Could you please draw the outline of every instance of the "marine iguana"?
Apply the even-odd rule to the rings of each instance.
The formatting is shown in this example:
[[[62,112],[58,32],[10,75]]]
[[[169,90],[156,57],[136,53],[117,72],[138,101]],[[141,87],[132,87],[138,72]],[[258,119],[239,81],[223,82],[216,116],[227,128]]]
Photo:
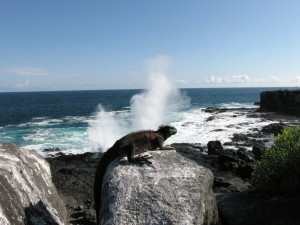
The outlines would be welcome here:
[[[157,131],[151,130],[147,130],[130,133],[115,142],[113,146],[106,151],[100,160],[98,164],[95,176],[94,185],[94,195],[95,207],[98,225],[101,219],[99,214],[101,205],[101,195],[103,178],[109,164],[116,159],[120,159],[126,156],[129,163],[139,163],[137,164],[152,163],[147,160],[152,157],[148,155],[140,156],[141,155],[135,156],[136,155],[145,152],[158,149],[163,149],[167,150],[167,148],[163,148],[163,142],[168,138],[173,135],[177,133],[177,131],[175,127],[165,125],[161,125]]]

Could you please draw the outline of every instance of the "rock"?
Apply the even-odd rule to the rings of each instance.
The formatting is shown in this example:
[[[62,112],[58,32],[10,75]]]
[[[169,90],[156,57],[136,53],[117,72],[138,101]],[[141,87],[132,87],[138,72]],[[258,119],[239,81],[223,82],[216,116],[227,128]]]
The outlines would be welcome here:
[[[252,149],[252,152],[254,156],[255,160],[259,160],[263,157],[262,156],[263,153],[266,148],[267,147],[263,144],[255,144]]]
[[[236,154],[234,150],[229,150],[229,149],[227,150],[223,150],[219,152],[219,159],[218,159],[220,164],[226,162],[238,162],[240,160],[236,155]]]
[[[35,225],[38,224],[66,224],[67,218],[66,209],[63,202],[59,196],[55,187],[52,182],[49,165],[43,157],[33,150],[28,150],[20,148],[13,144],[1,144],[0,149],[0,225],[11,224],[25,224]]]
[[[223,224],[230,225],[288,225],[298,225],[300,220],[300,216],[299,211],[300,211],[299,198],[272,198],[262,197],[261,195],[244,193],[225,193],[217,195],[217,199],[219,212],[222,219]]]
[[[228,111],[229,109],[222,108],[208,107],[207,108],[202,110],[203,112],[212,113],[223,113]]]
[[[31,202],[29,206],[25,208],[25,221],[26,225],[35,225],[40,224],[55,225],[59,225],[54,219],[47,209],[47,207],[42,203],[44,202],[40,201],[36,204],[34,205],[33,206]]]
[[[246,163],[240,163],[237,169],[236,168],[236,173],[237,173],[241,176],[239,177],[246,178],[251,178],[253,172],[255,168],[255,164],[253,163],[248,162]]]
[[[236,153],[238,157],[242,160],[246,162],[254,162],[253,155],[250,154],[252,153],[243,148],[239,148]]]
[[[145,165],[141,166],[128,164],[127,160],[116,161],[110,164],[104,178],[102,193],[102,204],[100,213],[102,216],[102,224],[183,224],[219,224],[218,211],[216,205],[215,197],[212,191],[213,179],[213,175],[211,171],[184,157],[174,151],[154,151],[149,153],[153,158],[151,159],[152,165]]]
[[[223,147],[220,141],[209,141],[207,145],[208,149],[208,154],[211,155],[218,155],[219,151],[223,150]]]
[[[215,116],[211,116],[207,118],[206,121],[207,122],[209,122],[215,119]]]
[[[281,134],[284,128],[285,128],[284,124],[280,123],[271,123],[271,124],[264,126],[261,131],[266,133],[270,133],[276,135],[277,135]]]
[[[233,136],[232,141],[239,142],[244,141],[242,142],[247,141],[249,140],[249,139],[247,135],[245,134],[235,133]]]
[[[300,91],[299,89],[297,90],[286,90],[270,91],[262,92],[260,96],[260,111],[267,112],[277,112],[286,114],[291,115],[295,115],[299,116],[300,114],[299,107],[300,109]]]
[[[96,216],[94,208],[93,191],[93,186],[96,169],[101,154],[95,153],[82,153],[84,154],[72,155],[64,155],[56,157],[48,157],[47,160],[51,167],[52,175],[52,179],[60,195],[63,199],[65,203],[67,208],[69,224],[94,225],[96,220]]]
[[[201,144],[202,143],[174,143],[169,146],[177,149],[181,149],[183,151],[189,152],[193,152],[204,151],[204,149]]]
[[[54,148],[48,148],[43,150],[43,152],[59,152],[62,150],[57,147]]]
[[[238,178],[235,174],[225,171],[227,172],[216,172],[215,175],[214,184],[213,189],[215,193],[238,192],[244,192],[249,190],[251,186],[248,182],[239,177]]]

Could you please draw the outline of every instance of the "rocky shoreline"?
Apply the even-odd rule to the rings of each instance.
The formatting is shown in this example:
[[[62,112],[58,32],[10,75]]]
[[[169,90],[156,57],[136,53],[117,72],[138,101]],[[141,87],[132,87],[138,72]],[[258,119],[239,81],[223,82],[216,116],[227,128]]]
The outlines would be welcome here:
[[[256,194],[249,194],[251,191],[251,173],[255,166],[255,162],[260,156],[263,150],[269,145],[273,135],[279,134],[285,126],[300,125],[299,118],[295,117],[266,113],[249,113],[249,116],[257,116],[269,121],[269,125],[265,126],[261,129],[257,129],[250,133],[242,133],[234,134],[230,142],[223,143],[213,140],[206,146],[202,146],[196,143],[174,143],[172,145],[178,153],[191,160],[210,169],[214,175],[214,183],[213,190],[217,197],[220,215],[224,224],[240,224],[241,220],[245,224],[268,224],[267,222],[261,223],[258,218],[248,216],[254,214],[250,209],[254,210],[259,214],[266,212],[273,224],[282,224],[274,222],[277,217],[284,219],[287,222],[290,217],[292,222],[283,224],[291,224],[298,218],[295,210],[300,208],[295,203],[294,197],[291,203],[294,208],[287,213],[273,215],[270,210],[266,210],[267,206],[263,209],[257,208],[245,207],[242,215],[245,219],[234,220],[235,215],[234,210],[237,205],[236,198],[250,202],[257,198]],[[48,151],[54,150],[55,154],[46,158],[51,167],[52,179],[60,195],[65,202],[68,213],[70,224],[95,224],[95,216],[93,198],[93,184],[96,167],[101,155],[100,153],[87,153],[76,155],[66,155],[60,152],[59,149],[48,149]],[[289,204],[286,199],[262,196],[264,197],[258,197],[266,206],[269,200],[273,205],[282,205],[288,210]],[[216,114],[224,112],[217,109],[206,109],[211,110]],[[231,205],[225,204],[231,201],[229,199],[235,199]],[[258,200],[250,204],[257,207]]]

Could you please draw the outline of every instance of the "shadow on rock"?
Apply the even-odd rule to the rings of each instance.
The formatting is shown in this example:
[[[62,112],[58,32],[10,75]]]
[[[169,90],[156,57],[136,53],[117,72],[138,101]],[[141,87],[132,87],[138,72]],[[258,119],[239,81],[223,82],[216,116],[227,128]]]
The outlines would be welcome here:
[[[31,202],[29,206],[25,208],[25,217],[24,221],[26,225],[35,225],[44,224],[46,220],[47,222],[47,224],[50,225],[59,225],[47,209],[47,208],[42,201],[39,201],[38,203],[34,205]]]

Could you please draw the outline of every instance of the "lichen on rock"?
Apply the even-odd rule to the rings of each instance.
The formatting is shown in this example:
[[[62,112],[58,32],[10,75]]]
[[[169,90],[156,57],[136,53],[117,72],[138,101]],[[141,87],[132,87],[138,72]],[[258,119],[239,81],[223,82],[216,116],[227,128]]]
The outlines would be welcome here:
[[[101,208],[102,218],[101,224],[186,224],[218,224],[219,220],[215,197],[212,190],[213,180],[213,175],[211,171],[184,157],[174,151],[155,151],[148,154],[154,157],[151,159],[152,165],[142,165],[144,166],[132,165],[129,166],[127,160],[116,161],[110,164],[105,176],[102,191],[102,204]]]

